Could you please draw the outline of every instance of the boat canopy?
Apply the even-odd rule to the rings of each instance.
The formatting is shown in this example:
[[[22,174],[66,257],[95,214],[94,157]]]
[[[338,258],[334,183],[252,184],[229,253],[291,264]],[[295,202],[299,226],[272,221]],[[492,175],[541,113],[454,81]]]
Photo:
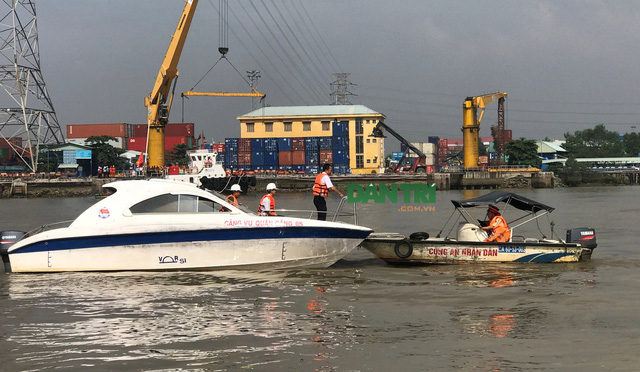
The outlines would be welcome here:
[[[535,201],[514,193],[499,191],[494,191],[490,193],[476,198],[463,200],[460,201],[452,200],[452,202],[456,208],[464,208],[481,206],[485,206],[491,204],[496,204],[503,202],[512,206],[520,210],[531,212],[537,212],[545,209],[548,212],[552,212],[554,208]]]

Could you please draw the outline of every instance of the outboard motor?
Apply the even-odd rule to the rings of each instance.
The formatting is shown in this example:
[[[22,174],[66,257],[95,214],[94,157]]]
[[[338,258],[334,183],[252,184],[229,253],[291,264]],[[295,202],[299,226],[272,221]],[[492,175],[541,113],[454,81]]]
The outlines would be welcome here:
[[[4,264],[5,272],[11,272],[11,268],[8,255],[8,249],[18,240],[25,234],[25,232],[17,231],[2,231],[0,234],[1,235],[0,240],[0,255]]]
[[[597,247],[596,236],[595,229],[583,227],[581,228],[575,228],[567,230],[566,241],[568,243],[579,243],[582,247],[587,248],[593,249]]]

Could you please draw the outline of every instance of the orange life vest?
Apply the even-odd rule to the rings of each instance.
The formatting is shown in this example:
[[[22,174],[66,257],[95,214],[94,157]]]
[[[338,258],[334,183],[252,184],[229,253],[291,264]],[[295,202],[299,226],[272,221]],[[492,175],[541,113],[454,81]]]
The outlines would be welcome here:
[[[322,178],[327,174],[324,172],[322,173],[321,173],[316,176],[314,185],[313,190],[313,195],[318,196],[326,197],[328,194],[328,189],[326,185],[322,182]]]
[[[489,224],[493,227],[491,235],[484,241],[490,241],[505,242],[509,241],[511,236],[511,232],[509,228],[505,219],[500,215],[495,215]]]
[[[232,194],[231,194],[227,196],[226,201],[235,206],[238,206],[237,198]],[[223,205],[220,210],[222,212],[227,212],[231,210],[225,207]]]
[[[260,201],[258,211],[258,215],[263,215],[264,212],[266,214],[264,215],[272,216],[276,216],[275,209],[275,201],[272,195],[270,194],[265,194]],[[262,204],[265,198],[268,198],[270,202],[270,206],[271,210],[263,210],[263,204]]]

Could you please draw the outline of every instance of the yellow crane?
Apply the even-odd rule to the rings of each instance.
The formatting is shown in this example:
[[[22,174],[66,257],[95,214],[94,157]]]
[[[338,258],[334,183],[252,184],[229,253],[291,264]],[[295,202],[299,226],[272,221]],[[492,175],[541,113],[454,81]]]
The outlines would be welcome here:
[[[148,154],[149,167],[152,168],[156,167],[160,168],[165,165],[165,127],[168,121],[174,94],[175,85],[178,75],[177,65],[181,55],[182,51],[197,4],[199,0],[187,0],[174,33],[156,79],[155,84],[149,96],[145,97],[145,105],[147,108],[148,142],[147,146]]]
[[[479,129],[486,105],[500,98],[507,96],[507,93],[492,93],[480,96],[467,97],[463,104],[463,160],[465,168],[477,168],[479,161]],[[478,117],[478,110],[481,111]]]
[[[254,93],[244,93],[222,92],[199,92],[189,91],[182,93],[182,96],[212,96],[233,97],[259,97],[262,99],[266,97],[266,95],[259,93],[255,88],[251,87]]]

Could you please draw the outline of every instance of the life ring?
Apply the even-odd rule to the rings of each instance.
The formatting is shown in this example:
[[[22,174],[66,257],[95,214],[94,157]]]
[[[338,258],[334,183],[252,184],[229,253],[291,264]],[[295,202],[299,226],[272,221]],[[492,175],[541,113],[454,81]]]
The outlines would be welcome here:
[[[400,259],[405,259],[411,256],[413,252],[413,247],[411,242],[405,239],[403,239],[395,244],[394,250],[397,257],[402,258]]]
[[[429,234],[426,232],[414,232],[416,233],[412,233],[409,238],[412,240],[425,240],[429,239]]]

